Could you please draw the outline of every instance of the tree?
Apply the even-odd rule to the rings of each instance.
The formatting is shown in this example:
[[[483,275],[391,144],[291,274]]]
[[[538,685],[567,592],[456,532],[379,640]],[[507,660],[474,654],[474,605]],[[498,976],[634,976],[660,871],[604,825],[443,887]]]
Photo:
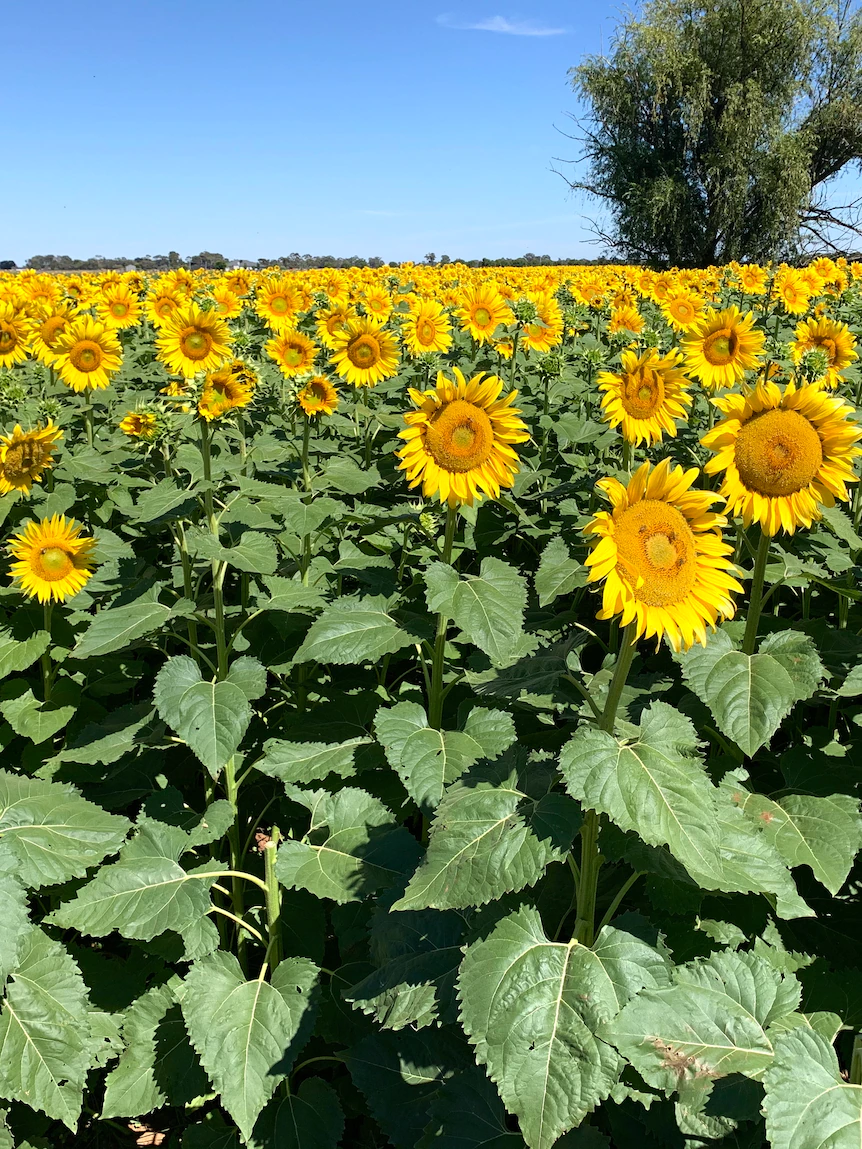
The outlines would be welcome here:
[[[835,177],[862,159],[862,15],[845,0],[648,0],[641,19],[627,18],[616,31],[608,56],[589,57],[569,73],[586,110],[578,122],[586,174],[567,183],[598,198],[608,212],[609,224],[593,223],[599,238],[624,259],[682,266],[790,256],[807,244],[838,251],[862,231],[862,195],[839,206],[835,204]]]
[[[425,255],[424,260],[425,264],[434,265],[436,261],[436,253],[430,252]]]

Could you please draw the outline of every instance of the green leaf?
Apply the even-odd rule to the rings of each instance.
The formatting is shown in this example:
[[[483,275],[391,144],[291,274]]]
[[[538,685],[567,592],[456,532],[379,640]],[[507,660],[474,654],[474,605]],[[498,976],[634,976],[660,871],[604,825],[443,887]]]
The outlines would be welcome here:
[[[268,775],[289,783],[306,784],[321,780],[334,773],[343,778],[352,777],[355,773],[354,757],[358,747],[371,743],[371,738],[357,737],[341,743],[301,742],[291,742],[278,739],[268,739],[264,744],[264,755],[254,763],[255,768]]]
[[[512,717],[502,712],[476,708],[470,713],[465,731],[441,731],[430,728],[425,710],[416,703],[402,702],[391,708],[378,710],[375,719],[375,731],[386,752],[388,761],[400,776],[406,789],[425,815],[429,816],[438,805],[448,785],[455,781],[479,759],[497,757],[516,739]]]
[[[71,743],[61,748],[52,762],[75,762],[90,765],[96,763],[111,764],[134,749],[138,743],[138,736],[155,716],[155,711],[149,702],[131,704],[111,711],[101,722],[88,724],[76,734]]]
[[[278,556],[275,542],[271,537],[259,531],[245,531],[235,546],[225,547],[211,534],[201,529],[192,529],[187,532],[186,537],[189,551],[193,556],[227,563],[236,569],[247,573],[273,575],[278,565]]]
[[[10,855],[0,854],[0,921],[2,925],[0,932],[0,994],[9,975],[18,965],[22,945],[29,928],[28,910],[25,890],[16,873],[17,865],[16,859]]]
[[[287,840],[279,847],[277,858],[277,876],[287,888],[303,888],[321,898],[329,898],[339,903],[361,900],[378,890],[396,884],[413,867],[420,848],[408,830],[397,825],[394,816],[377,798],[359,789],[346,787],[333,794],[321,790],[303,791],[288,785],[288,795],[311,811],[311,825],[303,841]]]
[[[267,681],[267,670],[258,659],[246,655],[237,659],[231,664],[226,681],[238,686],[249,701],[254,701],[265,694]]]
[[[10,980],[0,1014],[0,1098],[20,1101],[62,1122],[74,1131],[80,1114],[86,1073],[90,1064],[88,1006],[86,988],[77,965],[60,944],[33,926],[23,941],[20,961]]]
[[[364,1012],[374,1016],[382,1027],[395,1030],[410,1026],[417,1029],[437,1023],[446,1024],[456,1021],[454,985],[461,959],[461,944],[464,931],[464,919],[454,912],[418,911],[395,914],[388,913],[388,901],[384,895],[372,925],[372,955],[376,969],[343,994],[345,999]]]
[[[82,798],[72,786],[18,776],[0,770],[0,855],[11,855],[18,863],[18,877],[27,887],[34,888],[63,882],[83,875],[89,867],[97,864],[109,853],[115,852],[124,840],[130,825],[127,819],[110,814]]]
[[[795,701],[802,701],[812,697],[825,677],[826,672],[813,640],[810,636],[796,631],[786,630],[776,632],[764,639],[760,645],[758,653],[762,655],[768,655],[783,666],[794,685]]]
[[[417,1149],[524,1149],[525,1142],[520,1134],[509,1129],[505,1109],[494,1086],[479,1068],[471,1067],[447,1082],[430,1106],[431,1119]]]
[[[8,630],[0,630],[0,682],[12,674],[21,672],[29,668],[50,646],[50,635],[45,631],[38,631],[26,639],[18,641]]]
[[[394,653],[406,646],[415,644],[416,639],[401,629],[387,610],[387,599],[383,596],[350,596],[341,598],[326,607],[321,615],[311,626],[293,661],[300,663],[315,660],[320,662],[344,665],[369,661],[376,662],[387,654]]]
[[[665,845],[690,872],[717,877],[721,872],[714,809],[714,787],[697,752],[697,736],[690,720],[665,703],[654,702],[643,714],[636,740],[619,740],[602,730],[581,727],[561,752],[560,767],[568,792],[586,807],[607,814],[622,830],[633,830],[649,845]]]
[[[123,649],[135,641],[159,630],[174,617],[186,617],[195,607],[188,600],[182,599],[170,606],[164,605],[148,595],[145,599],[139,599],[129,604],[100,611],[92,620],[72,651],[70,656],[77,659],[97,657]]]
[[[862,845],[862,818],[860,814],[859,800],[844,794],[821,797],[789,795],[776,802],[761,795],[745,793],[739,805],[749,819],[774,846],[789,868],[808,864],[817,878],[834,896],[845,882],[856,854]]]
[[[217,682],[203,681],[197,663],[187,656],[178,656],[168,660],[157,675],[154,696],[160,715],[189,746],[215,779],[229,759],[235,753],[250,723],[252,714],[245,691],[230,679]]]
[[[286,492],[277,498],[266,500],[267,506],[275,513],[283,517],[286,529],[292,533],[301,537],[314,534],[327,519],[337,516],[343,509],[342,503],[325,496],[319,496],[308,502],[304,501],[306,497],[296,492]]]
[[[586,585],[587,571],[583,564],[571,558],[568,546],[561,538],[553,538],[543,550],[535,577],[535,588],[539,598],[540,606],[546,606],[560,596],[568,594],[573,590]]]
[[[500,921],[486,938],[468,948],[458,980],[462,1023],[480,1064],[485,1065],[507,1109],[518,1116],[523,1136],[531,1149],[549,1149],[563,1133],[579,1124],[610,1091],[622,1068],[622,1061],[595,1033],[602,1024],[611,1021],[633,996],[645,988],[658,991],[669,982],[665,955],[634,936],[606,926],[591,949],[576,942],[553,943],[546,936],[537,910],[526,906]]]
[[[464,1054],[445,1030],[423,1029],[419,1033],[405,1029],[372,1034],[347,1050],[345,1059],[354,1083],[365,1096],[370,1110],[395,1149],[416,1149],[428,1120],[428,1111],[442,1084],[465,1064]]]
[[[75,715],[77,708],[73,705],[58,705],[57,701],[44,702],[37,698],[29,687],[0,703],[0,712],[15,732],[37,744],[44,742],[66,726]]]
[[[363,470],[354,461],[348,458],[333,458],[327,465],[323,477],[328,484],[348,494],[359,494],[380,483],[380,474],[375,465]]]
[[[290,613],[294,612],[307,613],[324,605],[323,595],[320,589],[310,586],[305,586],[300,582],[281,577],[270,577],[262,579],[271,597],[260,603],[258,609],[265,610],[274,610]]]
[[[266,1107],[256,1125],[249,1145],[251,1149],[336,1149],[344,1131],[344,1117],[335,1091],[319,1077],[304,1080],[296,1093],[276,1098]]]
[[[529,766],[515,766],[508,754],[497,765],[480,768],[450,787],[435,813],[426,856],[410,880],[403,897],[393,905],[394,910],[451,909],[482,905],[510,892],[535,884],[551,862],[564,859],[582,819],[575,803],[563,795],[548,792],[553,779],[533,779]]]
[[[171,479],[163,479],[154,486],[143,491],[138,498],[132,520],[141,523],[153,522],[167,516],[185,503],[194,501],[194,496],[188,491],[178,488]]]
[[[798,698],[797,688],[784,666],[769,654],[747,655],[733,649],[731,640],[726,631],[720,630],[710,636],[705,648],[695,644],[687,653],[676,655],[689,686],[710,709],[721,731],[735,742],[747,756],[752,757],[762,745],[767,744]]]
[[[503,665],[520,652],[519,645],[523,638],[523,621],[527,595],[525,580],[515,569],[498,558],[484,558],[481,564],[480,575],[459,579],[454,571],[441,563],[432,563],[426,574],[428,608],[435,613],[442,611],[450,616],[468,639],[488,656],[495,665]]]
[[[724,951],[673,969],[673,985],[657,989],[647,988],[614,1019],[601,1027],[601,1036],[615,1046],[651,1086],[686,1096],[697,1092],[704,1080],[714,1080],[736,1073],[759,1079],[772,1062],[773,1048],[768,1029],[770,1023],[794,1011],[799,1002],[800,986],[794,977],[782,975],[763,960],[751,954]]]
[[[316,1005],[313,992],[318,976],[317,966],[303,958],[290,958],[283,961],[272,974],[270,981],[259,979],[247,982],[234,955],[220,952],[196,962],[185,979],[181,1004],[190,1038],[226,1110],[234,1120],[247,1141],[258,1116],[280,1082],[285,1079],[307,1037]]]
[[[206,916],[210,908],[209,890],[225,865],[214,860],[187,872],[177,860],[191,846],[189,836],[180,829],[148,821],[123,849],[118,862],[101,868],[93,879],[78,891],[75,898],[63,904],[48,919],[63,928],[75,928],[91,936],[104,936],[116,929],[125,937],[148,941],[167,930],[185,934]]]
[[[151,1112],[167,1103],[182,1107],[208,1092],[209,1084],[190,1043],[175,996],[181,978],[175,975],[169,982],[150,989],[133,1002],[125,1016],[122,1033],[124,1049],[117,1065],[106,1077],[102,1117],[134,1117]]]
[[[836,536],[843,542],[847,544],[847,548],[852,552],[862,550],[862,539],[855,531],[850,519],[839,507],[820,507],[821,516]]]
[[[857,1149],[862,1139],[862,1086],[849,1084],[842,1078],[837,1058],[831,1044],[816,1032],[802,1028],[776,1038],[774,1063],[765,1076],[766,1095],[764,1103],[767,1135],[772,1149]]]
[[[203,1121],[186,1127],[181,1144],[183,1149],[242,1149],[243,1143],[234,1124],[227,1124],[217,1110],[205,1114]]]

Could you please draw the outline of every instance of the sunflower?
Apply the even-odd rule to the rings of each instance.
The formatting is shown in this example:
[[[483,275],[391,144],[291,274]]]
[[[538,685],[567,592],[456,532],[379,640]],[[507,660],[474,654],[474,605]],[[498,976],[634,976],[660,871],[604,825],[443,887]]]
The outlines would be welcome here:
[[[357,318],[356,312],[345,304],[344,306],[333,307],[319,311],[316,317],[316,329],[319,340],[323,345],[331,350],[336,349],[338,336],[347,332],[351,321]]]
[[[10,436],[0,435],[0,496],[15,490],[30,492],[33,482],[39,482],[43,471],[52,467],[52,455],[56,443],[63,437],[63,433],[50,419],[46,427],[39,426],[26,432],[17,423]]]
[[[776,279],[772,290],[773,297],[779,299],[787,313],[801,315],[808,310],[811,292],[807,284],[799,273],[792,269],[787,269],[785,273]]]
[[[336,348],[331,360],[339,375],[355,386],[372,386],[384,379],[396,375],[398,368],[398,345],[393,333],[383,328],[374,320],[369,317],[356,319],[350,323],[346,331],[335,336]]]
[[[660,305],[663,315],[670,326],[676,331],[688,331],[698,322],[704,303],[702,299],[690,292],[685,291],[668,294]]]
[[[255,311],[274,332],[281,333],[295,326],[298,312],[304,309],[305,297],[294,285],[284,278],[277,277],[259,285],[255,302]]]
[[[55,345],[60,335],[65,331],[75,315],[75,309],[71,303],[59,303],[50,312],[42,312],[33,322],[31,342],[31,351],[37,360],[46,366],[52,366],[55,358]]]
[[[315,376],[297,393],[297,401],[306,415],[311,416],[332,414],[338,404],[339,399],[337,389],[326,376]]]
[[[81,536],[82,526],[60,515],[54,515],[49,519],[29,522],[20,533],[14,536],[9,547],[11,555],[19,561],[12,564],[11,573],[23,592],[30,597],[37,597],[43,604],[53,600],[61,602],[79,592],[90,578],[95,560],[92,553],[96,541],[91,537]]]
[[[147,317],[157,329],[168,323],[175,314],[183,305],[183,297],[175,290],[162,286],[148,294],[145,304],[145,312]]]
[[[537,322],[526,322],[521,333],[519,345],[527,351],[547,352],[562,342],[563,318],[559,305],[554,297],[546,292],[534,297],[532,301],[536,306]]]
[[[192,304],[179,310],[170,317],[157,338],[158,358],[165,363],[171,372],[190,379],[202,371],[214,371],[230,353],[230,333],[225,321],[215,311],[204,311]]]
[[[494,285],[480,285],[465,288],[461,297],[460,306],[455,312],[462,329],[467,331],[476,342],[485,343],[492,339],[498,326],[511,323],[513,318],[511,310]]]
[[[212,297],[215,303],[215,310],[223,319],[230,319],[238,317],[242,311],[242,302],[238,294],[225,285],[217,285],[212,292]]]
[[[140,301],[126,283],[108,285],[97,297],[95,307],[99,318],[107,327],[119,330],[136,326],[140,320],[142,309]]]
[[[737,269],[736,274],[740,287],[745,294],[752,295],[760,295],[766,292],[767,271],[759,266],[753,264],[741,266]]]
[[[11,303],[0,302],[0,366],[11,366],[26,359],[31,332],[31,323],[23,313]]]
[[[816,319],[808,319],[800,323],[795,330],[795,339],[790,345],[791,354],[794,362],[799,364],[808,351],[819,350],[825,353],[828,363],[825,380],[828,386],[833,387],[837,385],[842,370],[858,357],[855,347],[855,340],[846,324],[826,318]]]
[[[719,498],[712,492],[690,489],[699,473],[696,468],[685,471],[664,458],[654,469],[646,462],[635,473],[626,488],[614,478],[603,478],[597,485],[613,504],[610,512],[598,512],[585,529],[585,533],[597,536],[586,562],[590,583],[605,579],[602,608],[596,617],[605,620],[620,614],[620,625],[635,623],[635,638],[655,636],[658,643],[665,634],[674,650],[688,649],[695,641],[705,646],[707,627],[714,629],[718,620],[732,617],[735,609],[730,593],[742,591],[729,558],[734,549],[723,540],[721,529],[727,522],[725,516],[709,510]]]
[[[234,372],[227,367],[206,376],[203,390],[198,403],[198,414],[208,422],[218,418],[236,409],[247,407],[253,396],[253,387],[243,372]]]
[[[407,443],[398,453],[411,489],[421,484],[424,497],[438,496],[440,501],[455,506],[482,498],[481,491],[493,499],[499,497],[501,489],[511,487],[519,467],[519,459],[511,444],[527,441],[530,436],[517,408],[513,407],[517,391],[501,397],[503,383],[498,377],[481,373],[467,381],[456,366],[454,383],[440,371],[435,390],[421,392],[409,388],[410,397],[418,409],[405,414],[406,429],[398,433]]]
[[[598,387],[603,393],[602,402],[603,418],[613,427],[621,426],[623,438],[636,445],[643,443],[651,445],[661,441],[664,435],[675,437],[677,433],[676,420],[685,419],[692,400],[687,391],[689,384],[680,366],[681,356],[676,349],[663,358],[655,349],[649,349],[639,357],[633,351],[622,351],[620,373],[603,372],[598,375]]]
[[[66,385],[76,392],[83,392],[89,389],[102,389],[110,386],[110,376],[118,370],[122,361],[122,350],[115,332],[88,315],[82,315],[71,322],[57,338],[54,344],[55,359],[53,365]]]
[[[429,352],[445,352],[451,347],[452,341],[451,329],[448,317],[442,305],[433,299],[422,299],[415,304],[402,329],[402,338],[409,354],[414,357]]]
[[[640,334],[644,327],[644,320],[635,306],[623,306],[613,310],[607,326],[607,331],[611,334],[623,331]]]
[[[851,417],[855,410],[840,397],[826,393],[818,383],[797,388],[791,381],[782,392],[774,382],[763,382],[744,395],[730,395],[713,401],[725,417],[701,439],[703,445],[716,454],[703,469],[710,474],[725,472],[720,494],[726,496],[729,514],[741,513],[745,527],[756,520],[770,536],[782,529],[791,534],[801,525],[808,527],[820,517],[819,504],[832,507],[836,499],[848,500],[846,484],[858,480],[853,471],[853,461],[862,451],[856,445],[862,437],[862,429]]]
[[[368,314],[382,324],[387,320],[392,311],[393,302],[388,292],[379,286],[365,292],[361,300]]]
[[[244,296],[248,294],[251,288],[252,278],[248,271],[242,268],[237,268],[229,271],[223,276],[222,281],[226,289],[234,293],[239,296]]]
[[[292,377],[313,370],[314,362],[318,349],[315,343],[305,335],[295,330],[288,330],[270,339],[265,345],[265,351],[278,366],[285,376]]]
[[[138,439],[149,440],[153,438],[157,429],[157,416],[151,412],[130,412],[119,422],[119,429],[127,436]]]
[[[744,378],[745,371],[756,368],[766,335],[761,330],[753,328],[754,315],[751,311],[745,316],[734,306],[719,312],[711,307],[701,320],[681,342],[681,347],[685,354],[688,372],[694,375],[708,388],[729,387]]]

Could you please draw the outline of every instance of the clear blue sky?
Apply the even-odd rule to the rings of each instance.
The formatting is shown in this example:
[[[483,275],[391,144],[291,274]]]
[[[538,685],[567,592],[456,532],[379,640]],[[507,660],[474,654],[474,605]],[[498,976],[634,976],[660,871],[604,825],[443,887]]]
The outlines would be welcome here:
[[[292,252],[420,260],[429,251],[467,258],[536,252],[558,257],[596,254],[584,217],[592,209],[551,170],[553,157],[575,155],[576,145],[562,136],[575,103],[566,72],[583,56],[607,45],[618,13],[607,1],[555,0],[513,8],[454,0],[429,5],[403,0],[273,2],[268,0],[25,1],[6,5],[3,20],[3,151],[8,161],[0,185],[0,256],[21,262],[32,254],[135,256],[178,250],[183,257],[207,248],[234,258],[276,257]]]

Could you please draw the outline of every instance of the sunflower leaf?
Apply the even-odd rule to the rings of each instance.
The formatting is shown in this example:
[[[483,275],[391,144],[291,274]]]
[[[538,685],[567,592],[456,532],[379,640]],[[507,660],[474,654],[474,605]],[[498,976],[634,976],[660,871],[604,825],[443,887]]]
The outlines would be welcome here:
[[[123,606],[111,607],[98,613],[81,636],[71,653],[71,657],[78,659],[97,657],[124,649],[135,641],[157,631],[173,618],[186,616],[194,610],[194,604],[184,598],[168,607],[154,599],[157,587],[145,597]]]
[[[485,1065],[507,1109],[518,1116],[522,1133],[530,1149],[549,1149],[562,1134],[579,1123],[610,1092],[624,1064],[597,1035],[600,1025],[611,1023],[623,1006],[644,989],[658,991],[669,983],[668,962],[659,950],[625,931],[605,926],[591,949],[576,942],[553,943],[546,936],[537,910],[526,906],[501,920],[486,938],[468,947],[459,976],[460,1018],[480,1064]]]
[[[766,1116],[766,1131],[772,1149],[857,1149],[862,1139],[862,1085],[848,1083],[842,1078],[837,1057],[829,1041],[814,1031],[801,1027],[775,1038],[774,1062],[765,1075],[766,1094],[763,1108]]]
[[[160,715],[189,746],[213,777],[217,778],[228,759],[235,753],[250,723],[252,714],[246,691],[251,686],[250,665],[243,668],[250,673],[241,673],[244,689],[230,678],[217,682],[203,681],[197,663],[187,656],[176,656],[165,663],[156,678],[154,697]],[[256,671],[253,677],[259,679],[260,671]]]
[[[539,598],[540,606],[546,606],[560,596],[568,594],[573,590],[586,585],[587,570],[583,563],[571,558],[568,546],[561,538],[553,538],[543,550],[535,577],[535,588]]]
[[[523,622],[527,596],[526,583],[522,575],[510,565],[497,558],[490,557],[482,560],[479,577],[469,576],[462,579],[450,568],[441,563],[433,563],[426,572],[427,601],[430,611],[448,613],[468,640],[489,656],[494,665],[504,665],[520,652],[520,644],[523,639]]]
[[[388,600],[383,596],[350,596],[341,598],[326,607],[318,619],[311,625],[304,641],[295,656],[295,662],[300,663],[311,661],[344,665],[378,660],[387,654],[394,653],[406,646],[415,644],[416,639],[400,628],[387,609]]]

